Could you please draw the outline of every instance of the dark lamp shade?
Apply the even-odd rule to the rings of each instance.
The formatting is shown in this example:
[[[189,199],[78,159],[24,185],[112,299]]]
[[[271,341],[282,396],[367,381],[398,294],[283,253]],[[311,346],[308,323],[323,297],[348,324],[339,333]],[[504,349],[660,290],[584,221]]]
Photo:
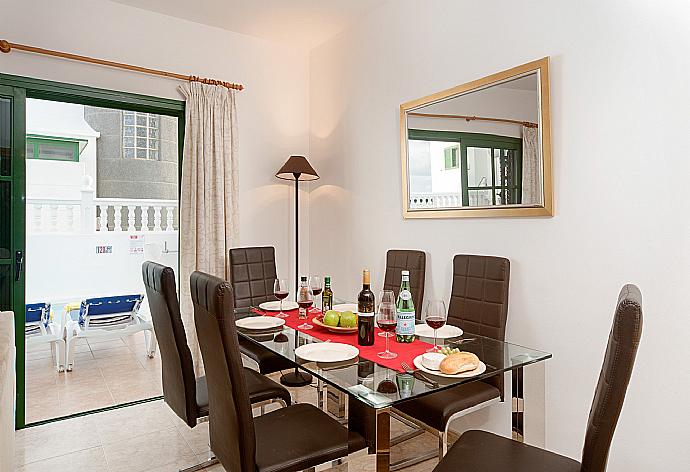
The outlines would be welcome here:
[[[319,176],[304,156],[292,155],[276,173],[276,177],[285,180],[294,180],[307,181],[319,179]]]

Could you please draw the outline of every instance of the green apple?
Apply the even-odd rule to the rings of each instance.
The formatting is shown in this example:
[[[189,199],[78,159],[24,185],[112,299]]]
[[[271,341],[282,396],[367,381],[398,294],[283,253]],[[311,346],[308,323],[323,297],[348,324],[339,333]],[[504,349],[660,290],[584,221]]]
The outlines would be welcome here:
[[[340,316],[340,326],[348,328],[357,327],[357,315],[350,311],[344,311]]]
[[[337,327],[339,323],[340,319],[340,315],[337,311],[333,310],[328,310],[325,314],[323,320],[324,324],[329,325],[327,326]]]

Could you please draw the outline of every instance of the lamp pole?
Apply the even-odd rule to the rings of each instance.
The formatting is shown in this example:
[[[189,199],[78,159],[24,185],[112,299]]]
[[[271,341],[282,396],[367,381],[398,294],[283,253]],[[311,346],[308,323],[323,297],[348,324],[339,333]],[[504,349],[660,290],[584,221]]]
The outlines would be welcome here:
[[[295,289],[295,301],[297,301],[298,292],[299,286],[299,178],[302,173],[293,173],[295,180],[295,282],[296,280]]]
[[[285,180],[290,180],[294,179],[295,183],[295,288],[295,300],[297,301],[299,294],[299,190],[299,180],[315,180],[319,178],[317,173],[304,156],[292,155],[278,171],[275,177]],[[281,383],[291,386],[303,386],[311,383],[312,377],[309,373],[300,371],[296,366],[294,372],[290,372],[281,376]],[[298,331],[295,329],[295,347],[297,347],[299,340]]]

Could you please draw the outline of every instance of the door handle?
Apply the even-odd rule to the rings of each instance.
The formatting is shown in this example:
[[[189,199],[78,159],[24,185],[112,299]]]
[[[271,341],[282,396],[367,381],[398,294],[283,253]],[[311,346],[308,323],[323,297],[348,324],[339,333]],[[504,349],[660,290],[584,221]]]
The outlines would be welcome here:
[[[21,277],[21,272],[23,271],[24,259],[24,253],[21,251],[16,251],[15,258],[15,281],[19,281]]]

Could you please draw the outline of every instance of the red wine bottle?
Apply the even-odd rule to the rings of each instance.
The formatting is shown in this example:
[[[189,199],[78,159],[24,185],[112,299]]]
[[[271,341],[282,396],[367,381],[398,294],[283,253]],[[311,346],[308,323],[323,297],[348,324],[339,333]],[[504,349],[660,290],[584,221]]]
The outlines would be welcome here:
[[[358,296],[358,344],[364,346],[370,346],[374,344],[374,331],[375,318],[374,314],[375,308],[375,297],[370,288],[370,272],[366,268],[363,272],[363,287]]]

